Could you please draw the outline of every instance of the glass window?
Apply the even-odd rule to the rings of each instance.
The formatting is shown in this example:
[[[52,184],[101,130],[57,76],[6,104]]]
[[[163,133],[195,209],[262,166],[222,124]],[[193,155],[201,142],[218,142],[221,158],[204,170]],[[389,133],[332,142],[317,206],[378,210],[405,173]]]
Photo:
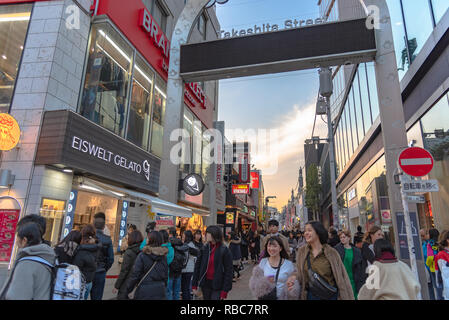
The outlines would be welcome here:
[[[151,118],[151,95],[153,86],[154,76],[153,72],[151,70],[140,56],[137,56],[136,60],[136,64],[134,68],[132,92],[131,97],[130,110],[127,135],[127,139],[138,146],[146,150],[148,149],[149,145]]]
[[[359,141],[357,129],[357,117],[355,111],[353,102],[351,99],[347,99],[347,107],[350,112],[351,124],[351,128],[354,144],[354,151],[356,150],[359,144]]]
[[[343,163],[341,151],[342,147],[341,145],[340,134],[340,125],[338,125],[336,132],[336,141],[338,146],[337,151],[337,155],[339,168],[339,172],[341,173],[343,169]]]
[[[151,152],[157,156],[162,158],[163,148],[163,128],[165,116],[166,96],[166,84],[162,80],[157,77],[156,82],[153,93],[154,97],[153,104],[152,129],[151,136]]]
[[[344,149],[346,159],[346,163],[349,162],[350,157],[349,144],[350,139],[348,133],[348,128],[347,124],[346,113],[344,109],[342,116],[343,120],[342,123],[343,135],[343,139]]]
[[[193,124],[194,118],[193,114],[189,111],[187,107],[184,107],[184,109],[183,128],[188,132],[189,136],[186,147],[189,149],[187,154],[187,152],[182,155],[182,163],[180,168],[181,172],[187,174],[191,173],[191,168],[192,158],[191,160],[192,150]]]
[[[340,166],[339,151],[339,143],[337,135],[337,132],[334,136],[335,154],[336,154],[335,158],[337,171],[337,177],[338,177],[340,172],[341,172]]]
[[[342,164],[343,170],[346,165],[346,150],[345,152],[346,145],[344,139],[343,121],[343,117],[341,117],[340,120],[339,128],[340,134],[340,140],[341,150]]]
[[[373,117],[371,111],[371,105],[370,105],[368,96],[366,91],[366,95],[362,92],[363,88],[361,83],[361,79],[359,71],[361,69],[358,69],[355,81],[357,89],[358,90],[355,91],[359,93],[359,97],[362,107],[363,113],[363,117],[365,129],[365,135],[371,127],[373,122]]]
[[[100,24],[92,26],[91,41],[90,53],[87,64],[86,75],[83,93],[81,101],[81,114],[85,117],[118,135],[123,136],[125,130],[127,110],[127,95],[131,70],[133,50],[109,24]]]
[[[65,206],[66,202],[52,199],[43,198],[41,207],[40,211],[40,215],[45,218],[46,222],[46,232],[42,238],[50,242],[52,246],[55,246],[59,241],[61,237],[62,223],[64,218],[65,210]]]
[[[355,150],[356,146],[357,148],[356,142],[354,142],[353,130],[352,126],[353,120],[351,113],[351,110],[350,105],[348,100],[345,107],[346,114],[348,119],[348,128],[349,132],[348,133],[350,136],[350,153],[353,154]]]
[[[32,4],[24,5],[1,5],[0,8],[0,79],[0,113],[8,113],[10,108],[19,65],[21,59],[30,18]]]
[[[410,55],[412,63],[424,45],[433,30],[433,25],[429,3],[428,1],[402,0],[408,40],[409,55]]]
[[[406,48],[406,42],[405,31],[401,9],[400,0],[387,0],[388,7],[390,12],[392,29],[393,33],[393,38],[395,49],[396,56],[398,67],[399,79],[401,80],[405,74],[410,64],[408,61],[408,56]]]
[[[435,226],[434,227],[440,230],[447,229],[449,225],[449,215],[446,213],[449,212],[449,105],[448,98],[445,94],[440,100],[429,112],[424,115],[421,121],[424,140],[424,148],[430,151],[434,158],[434,167],[429,175],[429,179],[434,179],[438,180],[439,186],[439,192],[433,192],[426,195],[426,198],[430,199],[426,207],[426,215],[433,217]]]
[[[193,157],[194,173],[199,174],[201,174],[202,152],[202,125],[200,121],[199,120],[195,120],[193,126]]]
[[[369,95],[369,99],[371,106],[373,121],[375,121],[379,115],[379,103],[376,78],[374,61],[366,64],[366,72],[365,76],[367,77],[368,83]],[[363,76],[361,76],[360,80],[362,84],[362,82]],[[368,127],[367,130],[369,129]]]
[[[410,147],[410,145],[414,147],[419,147],[423,148],[424,147],[421,127],[421,123],[419,120],[418,122],[414,124],[412,128],[409,129],[407,133],[407,138],[408,144]]]
[[[167,17],[167,15],[161,5],[157,0],[142,0],[142,1],[156,22],[161,28],[164,33],[166,33]]]
[[[437,25],[449,7],[449,1],[445,0],[432,0],[432,4],[435,18]]]

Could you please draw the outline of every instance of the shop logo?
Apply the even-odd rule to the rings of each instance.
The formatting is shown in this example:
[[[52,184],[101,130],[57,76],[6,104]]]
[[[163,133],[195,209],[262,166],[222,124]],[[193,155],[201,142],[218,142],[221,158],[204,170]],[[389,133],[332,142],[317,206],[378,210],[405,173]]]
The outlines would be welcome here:
[[[184,180],[183,181],[183,189],[185,193],[191,196],[196,196],[202,193],[204,189],[205,185],[203,180],[201,176],[197,174],[191,174],[187,176],[186,176]]]
[[[145,160],[143,163],[142,167],[143,167],[144,174],[148,182],[150,179],[150,172],[151,166],[149,162],[147,161],[149,160]]]

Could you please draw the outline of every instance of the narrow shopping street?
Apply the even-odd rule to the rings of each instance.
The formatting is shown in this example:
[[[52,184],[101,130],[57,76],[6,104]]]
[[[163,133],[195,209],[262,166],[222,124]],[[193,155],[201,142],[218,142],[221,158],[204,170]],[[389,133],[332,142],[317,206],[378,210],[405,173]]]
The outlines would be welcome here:
[[[228,300],[256,300],[252,296],[249,287],[249,282],[254,266],[252,262],[248,262],[250,263],[244,264],[244,269],[241,273],[241,277],[233,283],[232,289],[228,296]]]

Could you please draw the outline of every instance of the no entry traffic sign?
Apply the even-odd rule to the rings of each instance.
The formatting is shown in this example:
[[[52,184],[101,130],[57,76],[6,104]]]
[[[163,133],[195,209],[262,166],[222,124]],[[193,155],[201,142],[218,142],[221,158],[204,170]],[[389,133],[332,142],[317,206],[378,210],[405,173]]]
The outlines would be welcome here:
[[[433,168],[434,160],[431,154],[426,150],[422,148],[417,147],[413,147],[405,150],[400,154],[399,159],[399,164],[401,169],[407,174],[414,177],[421,177],[426,175],[430,173]]]

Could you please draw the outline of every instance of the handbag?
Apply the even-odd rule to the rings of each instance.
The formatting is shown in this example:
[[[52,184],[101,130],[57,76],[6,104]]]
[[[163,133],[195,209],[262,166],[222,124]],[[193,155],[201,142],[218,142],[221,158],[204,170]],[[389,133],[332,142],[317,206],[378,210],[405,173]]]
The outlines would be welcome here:
[[[312,294],[324,300],[328,300],[334,296],[338,292],[338,288],[334,287],[329,284],[317,273],[312,270],[310,260],[310,251],[307,256],[308,271],[309,279],[309,289]]]
[[[277,300],[277,284],[281,266],[282,264],[282,259],[281,257],[277,270],[275,278],[275,286],[270,293],[267,294],[258,298],[258,300]],[[269,263],[268,260],[267,263]]]
[[[134,291],[133,298],[135,298],[135,294],[137,291],[139,287],[143,281],[149,274],[152,270],[156,264],[156,261],[155,261],[149,270],[142,278],[137,285]]]

